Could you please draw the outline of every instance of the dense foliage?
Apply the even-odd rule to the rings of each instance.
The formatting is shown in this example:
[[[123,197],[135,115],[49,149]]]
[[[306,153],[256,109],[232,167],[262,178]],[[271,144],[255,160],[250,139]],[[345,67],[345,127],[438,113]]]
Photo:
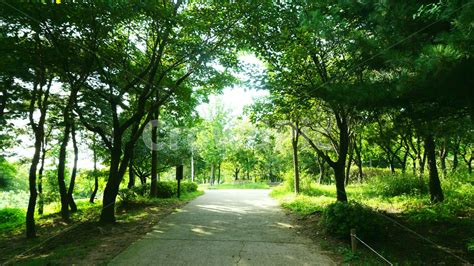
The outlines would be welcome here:
[[[116,201],[129,202],[137,198],[168,198],[177,196],[176,169],[184,164],[183,192],[194,193],[197,188],[195,182],[223,188],[232,182],[241,187],[267,187],[267,183],[285,183],[280,190],[295,192],[296,200],[283,204],[304,214],[323,211],[325,227],[336,235],[344,237],[353,226],[369,239],[380,230],[383,223],[373,217],[373,209],[387,209],[389,204],[412,223],[456,221],[473,218],[472,165],[474,158],[474,84],[473,33],[474,2],[470,0],[416,1],[318,1],[189,2],[185,1],[88,1],[54,4],[1,1],[0,18],[0,195],[4,228],[15,227],[18,221],[25,221],[27,238],[36,237],[35,217],[54,210],[66,224],[87,201],[91,204],[100,199],[99,221],[108,225],[116,222]],[[268,96],[257,99],[242,114],[234,115],[222,100],[209,101],[210,96],[233,86],[268,91]],[[257,69],[241,62],[242,55],[250,55],[263,66]],[[206,102],[208,115],[197,110]],[[473,243],[469,231],[463,243]],[[10,208],[26,209],[26,219],[19,219],[24,212]]]
[[[327,206],[323,213],[323,218],[322,222],[328,232],[340,238],[348,238],[348,232],[352,229],[356,229],[356,234],[360,237],[369,240],[379,237],[383,237],[379,234],[384,230],[385,219],[378,217],[378,214],[370,209],[354,201],[346,202],[336,202]]]

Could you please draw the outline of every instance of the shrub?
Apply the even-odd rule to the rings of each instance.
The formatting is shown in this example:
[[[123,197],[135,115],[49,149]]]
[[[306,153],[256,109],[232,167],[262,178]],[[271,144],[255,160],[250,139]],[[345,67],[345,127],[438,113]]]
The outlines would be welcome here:
[[[25,214],[23,210],[22,209],[10,208],[5,208],[0,210],[0,231],[9,230],[19,226],[23,224],[25,220]]]
[[[134,190],[126,188],[119,190],[118,195],[123,203],[128,203],[136,199],[138,195],[137,194]]]
[[[172,181],[159,181],[161,182],[157,182],[157,196],[160,198],[170,198],[177,194],[177,183]]]
[[[185,193],[188,192],[186,193],[196,192],[198,188],[198,185],[196,183],[190,182],[182,182],[181,185],[181,191]]]
[[[363,179],[368,180],[378,176],[382,176],[391,175],[391,173],[389,169],[387,168],[382,168],[368,167],[364,167],[363,170]],[[357,174],[358,172],[358,171],[357,167],[352,167],[351,169],[352,171],[356,171]]]
[[[118,195],[122,201],[122,203],[129,203],[137,199],[138,195],[133,189],[125,188],[121,188],[123,189],[119,190]]]
[[[143,196],[148,196],[150,191],[150,184],[146,183],[138,186],[135,186],[131,188],[136,194]]]
[[[283,179],[284,177],[284,185],[288,191],[294,192],[294,178],[293,173],[292,171],[288,171],[284,174]]]
[[[474,239],[470,239],[467,244],[467,249],[469,252],[473,252],[474,254]]]
[[[177,182],[173,181],[158,181],[157,184],[157,198],[169,198],[177,196]],[[147,183],[142,185],[136,186],[130,189],[123,189],[119,191],[119,196],[124,200],[122,197],[132,200],[138,196],[138,195],[143,196],[148,196],[150,192],[151,185]],[[197,191],[198,187],[197,183],[185,182],[181,182],[181,193],[188,193]]]
[[[398,196],[403,195],[419,195],[428,193],[428,188],[426,184],[418,177],[413,175],[407,174],[402,175],[400,174],[389,174],[375,177],[369,180],[369,184],[374,191],[374,193],[381,196],[390,197]]]
[[[328,205],[326,209],[324,209],[323,214],[322,224],[329,234],[333,235],[340,238],[349,238],[351,229],[356,229],[357,235],[364,239],[373,239],[380,235],[385,223],[377,213],[371,209],[360,204],[354,201],[350,201],[348,202],[338,202]]]

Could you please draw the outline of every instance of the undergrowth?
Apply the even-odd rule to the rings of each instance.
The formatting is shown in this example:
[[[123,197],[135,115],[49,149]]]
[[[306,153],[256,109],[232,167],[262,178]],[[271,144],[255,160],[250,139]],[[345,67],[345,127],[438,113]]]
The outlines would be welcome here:
[[[283,207],[301,215],[306,216],[316,213],[321,216],[321,224],[328,234],[340,238],[348,238],[350,229],[355,228],[364,239],[381,241],[379,236],[385,236],[388,232],[384,229],[388,223],[397,227],[391,220],[395,219],[400,223],[439,243],[459,249],[466,254],[474,255],[474,178],[465,174],[452,174],[440,181],[445,195],[445,202],[434,204],[429,201],[428,177],[421,178],[409,174],[405,175],[399,174],[392,175],[382,172],[384,174],[367,178],[364,183],[351,184],[345,187],[349,203],[336,203],[336,194],[335,185],[322,185],[303,181],[300,193],[295,195],[290,184],[283,184],[273,189],[271,195],[279,200]],[[387,248],[382,244],[383,249]]]

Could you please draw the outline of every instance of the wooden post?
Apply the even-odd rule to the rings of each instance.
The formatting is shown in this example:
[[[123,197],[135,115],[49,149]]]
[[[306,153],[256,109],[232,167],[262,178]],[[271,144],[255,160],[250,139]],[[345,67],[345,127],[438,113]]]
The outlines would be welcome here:
[[[179,165],[176,167],[176,171],[177,187],[177,197],[180,198],[180,183],[182,178],[183,180],[183,165]]]
[[[356,253],[357,245],[356,233],[356,229],[351,229],[350,232],[351,239],[351,243],[352,253],[354,254]]]

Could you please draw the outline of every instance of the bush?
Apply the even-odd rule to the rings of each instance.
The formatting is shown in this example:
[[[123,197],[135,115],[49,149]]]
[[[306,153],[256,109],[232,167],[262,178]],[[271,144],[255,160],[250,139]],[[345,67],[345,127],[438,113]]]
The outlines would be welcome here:
[[[373,190],[374,193],[381,196],[390,197],[398,196],[403,195],[420,195],[428,193],[428,188],[426,184],[418,177],[413,175],[407,174],[402,175],[400,174],[389,174],[375,177],[369,180],[369,184]]]
[[[198,188],[198,185],[196,183],[190,182],[182,182],[181,185],[181,192],[186,193],[196,192]]]
[[[150,184],[146,183],[147,184],[138,185],[140,186],[135,186],[131,188],[136,194],[143,196],[148,196],[150,191]]]
[[[367,167],[363,167],[363,179],[369,180],[373,178],[373,177],[382,176],[391,175],[390,169],[386,168]],[[352,167],[351,170],[353,171],[357,171],[354,173],[358,173],[358,168],[356,167]]]
[[[470,239],[467,244],[467,249],[469,252],[473,252],[474,254],[474,239]]]
[[[383,229],[385,222],[375,211],[354,201],[347,202],[338,202],[328,205],[326,209],[324,209],[323,214],[322,224],[329,234],[333,235],[340,238],[349,238],[351,229],[356,229],[358,236],[363,239],[373,239],[380,235]]]
[[[127,200],[132,200],[138,196],[149,196],[151,185],[147,183],[147,184],[136,186],[130,189],[123,189],[119,191],[119,195],[124,201],[124,197]],[[158,181],[157,184],[157,198],[171,198],[177,196],[177,182],[173,181]],[[185,182],[181,182],[181,193],[188,193],[197,191],[198,187],[197,183]]]
[[[137,194],[133,189],[124,188],[119,190],[118,195],[123,203],[128,203],[136,199],[138,195]]]
[[[0,155],[0,191],[27,191],[28,183],[27,184],[28,176],[28,165],[24,164],[16,163],[12,163],[8,162],[5,158]]]
[[[176,182],[168,181],[159,181],[161,182],[157,182],[157,197],[160,198],[170,198],[177,194],[177,184]]]
[[[23,210],[21,209],[9,208],[5,208],[0,210],[0,231],[9,230],[17,227],[21,225],[25,222],[25,214]]]

